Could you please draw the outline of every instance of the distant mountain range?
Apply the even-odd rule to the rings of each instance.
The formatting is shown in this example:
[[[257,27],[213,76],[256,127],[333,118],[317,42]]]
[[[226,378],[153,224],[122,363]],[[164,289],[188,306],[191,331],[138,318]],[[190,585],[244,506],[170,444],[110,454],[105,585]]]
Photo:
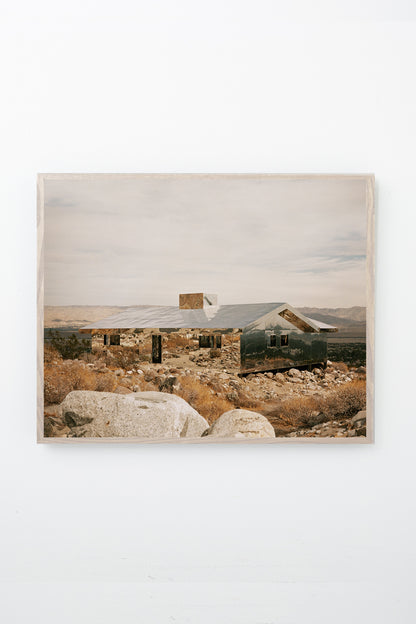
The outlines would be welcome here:
[[[329,319],[336,320],[334,319],[342,320],[344,326],[350,323],[363,322],[365,323],[366,319],[366,307],[355,306],[348,308],[325,308],[301,307],[297,308],[304,314],[330,324],[332,323]],[[326,322],[325,318],[328,319]]]
[[[328,308],[298,307],[297,309],[307,316],[317,320],[334,326],[338,328],[338,332],[328,336],[329,342],[364,342],[366,337],[366,307],[355,306],[350,308]]]

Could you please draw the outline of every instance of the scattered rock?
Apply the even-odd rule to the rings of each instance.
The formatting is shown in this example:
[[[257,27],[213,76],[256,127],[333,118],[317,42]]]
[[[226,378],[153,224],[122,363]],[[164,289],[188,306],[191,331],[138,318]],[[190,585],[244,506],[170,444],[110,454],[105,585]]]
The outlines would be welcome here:
[[[172,393],[175,385],[177,384],[177,377],[173,375],[169,375],[169,376],[163,379],[159,386],[159,391],[161,392],[165,392]]]
[[[309,426],[315,426],[325,422],[328,418],[323,414],[316,410],[311,412],[310,416],[307,418],[306,423]]]
[[[44,437],[66,437],[70,430],[61,419],[45,414],[44,419]]]
[[[365,410],[358,412],[351,420],[352,426],[356,429],[366,425],[366,411]]]
[[[71,410],[67,410],[64,408],[62,408],[62,418],[65,423],[68,427],[76,427],[90,423],[93,419],[92,417],[85,414],[75,412]]]
[[[114,391],[114,392],[118,394],[129,394],[133,391],[132,390],[122,385],[118,385]]]

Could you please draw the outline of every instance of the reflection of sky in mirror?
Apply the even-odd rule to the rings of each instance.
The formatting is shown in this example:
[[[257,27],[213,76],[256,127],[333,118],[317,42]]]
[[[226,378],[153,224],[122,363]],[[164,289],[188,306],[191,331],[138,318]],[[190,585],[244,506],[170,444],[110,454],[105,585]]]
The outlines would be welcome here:
[[[179,292],[218,292],[219,304],[287,301],[295,305],[330,307],[365,305],[366,189],[366,180],[358,178],[296,178],[215,176],[144,176],[45,180],[45,304],[50,305],[133,305],[150,304],[177,305]]]

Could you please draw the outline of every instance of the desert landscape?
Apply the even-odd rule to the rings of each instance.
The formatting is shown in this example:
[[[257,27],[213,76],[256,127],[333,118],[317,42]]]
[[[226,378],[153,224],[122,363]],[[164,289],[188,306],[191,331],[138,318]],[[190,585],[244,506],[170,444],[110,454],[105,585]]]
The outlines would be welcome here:
[[[91,352],[90,341],[77,331],[87,323],[122,310],[121,306],[46,306],[44,319],[45,333],[44,363],[45,437],[107,437],[128,436],[164,438],[171,437],[309,437],[360,437],[366,435],[365,307],[331,309],[299,307],[301,311],[323,322],[335,324],[339,331],[328,339],[328,367],[309,370],[291,369],[279,372],[271,371],[241,376],[232,371],[234,354],[231,347],[210,350],[180,346],[177,336],[172,336],[171,350],[164,350],[163,364],[151,364],[143,353],[138,357],[134,349],[116,347],[97,353]]]

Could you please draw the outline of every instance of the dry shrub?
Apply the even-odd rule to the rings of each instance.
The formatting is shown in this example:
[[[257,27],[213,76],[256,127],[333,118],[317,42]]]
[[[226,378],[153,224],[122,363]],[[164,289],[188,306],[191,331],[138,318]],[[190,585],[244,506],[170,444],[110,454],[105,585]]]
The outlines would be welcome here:
[[[266,416],[275,428],[277,435],[301,428],[310,427],[321,422],[337,419],[350,418],[366,407],[366,384],[364,380],[355,380],[332,390],[327,396],[298,397],[283,401],[261,412]]]
[[[150,355],[151,357],[152,350],[152,346],[151,341],[148,340],[140,344],[140,354],[139,359],[141,360],[145,359],[146,360]]]
[[[360,379],[341,386],[332,392],[324,399],[323,404],[322,411],[333,419],[342,417],[347,418],[354,416],[359,411],[365,409],[366,405],[366,381]]]
[[[166,341],[164,341],[164,345],[169,349],[173,349],[177,347],[187,347],[191,344],[190,340],[186,338],[186,336],[176,333],[171,333],[166,337]]]
[[[234,392],[236,393],[230,393],[236,395],[236,398],[231,399],[235,407],[238,407],[244,409],[253,409],[255,410],[260,408],[262,404],[256,399],[252,397],[249,393],[239,389]]]
[[[80,361],[74,360],[63,360],[57,364],[45,366],[44,373],[44,392],[45,404],[50,404],[61,403],[68,393],[74,390],[84,390],[113,391],[117,384],[116,376],[110,372],[101,373],[93,371]]]
[[[314,412],[320,412],[319,406],[320,402],[318,397],[296,397],[279,403],[278,405],[262,411],[263,415],[267,417],[278,432],[294,430],[306,426],[314,424],[312,421],[312,416]]]
[[[349,372],[349,368],[347,364],[343,362],[334,362],[333,365],[334,368],[338,371],[342,373],[347,373]]]
[[[112,347],[104,350],[101,355],[104,359],[106,364],[109,366],[113,366],[127,370],[138,364],[139,360],[139,349],[136,347],[121,346],[123,347]]]
[[[117,386],[117,380],[114,374],[110,372],[105,373],[95,373],[95,384],[93,389],[97,391],[108,392],[113,392]]]
[[[234,405],[224,398],[216,395],[207,385],[194,378],[189,376],[180,379],[180,389],[174,392],[185,400],[211,424],[222,414],[227,411],[233,409]]]
[[[218,358],[221,356],[221,350],[217,348],[212,348],[211,350],[210,348],[209,356],[211,359]]]
[[[61,360],[62,360],[62,357],[58,351],[50,344],[45,342],[44,347],[44,362],[46,363],[50,363],[54,361]]]
[[[73,390],[70,382],[60,371],[53,369],[45,368],[44,377],[44,399],[46,405],[52,404],[61,403],[67,394]]]
[[[82,353],[79,357],[79,359],[87,363],[94,363],[99,359],[101,358],[101,352],[99,356],[98,357],[97,352],[90,351],[92,352],[86,352]]]
[[[141,392],[148,391],[159,391],[159,388],[157,384],[147,381],[142,376],[137,380],[135,380],[135,386],[136,384],[139,388],[140,393]]]

